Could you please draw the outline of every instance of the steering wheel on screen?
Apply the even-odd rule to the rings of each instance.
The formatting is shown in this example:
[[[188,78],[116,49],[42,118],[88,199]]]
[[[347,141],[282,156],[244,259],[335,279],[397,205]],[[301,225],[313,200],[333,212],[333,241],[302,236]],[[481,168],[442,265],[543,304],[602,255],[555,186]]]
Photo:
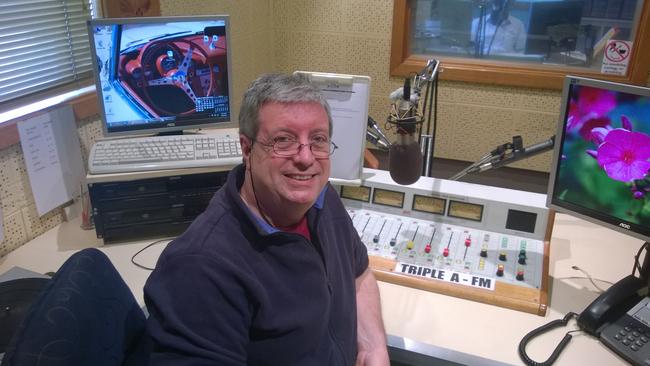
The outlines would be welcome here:
[[[188,40],[159,40],[147,45],[144,50],[141,59],[144,70],[141,77],[142,78],[143,94],[145,100],[159,115],[187,114],[194,111],[195,107],[179,112],[170,112],[157,103],[149,94],[149,88],[172,85],[178,88],[192,101],[191,105],[195,106],[198,98],[192,87],[192,82],[195,75],[196,65],[192,61],[192,57],[194,50],[198,50],[201,55],[207,60],[208,56],[204,50],[193,42]],[[188,45],[187,51],[184,52],[177,44],[184,43]]]

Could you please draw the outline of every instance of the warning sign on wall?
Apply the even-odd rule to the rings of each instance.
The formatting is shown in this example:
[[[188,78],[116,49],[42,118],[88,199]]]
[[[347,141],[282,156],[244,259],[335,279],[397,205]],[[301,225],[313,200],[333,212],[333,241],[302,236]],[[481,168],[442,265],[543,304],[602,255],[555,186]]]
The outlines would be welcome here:
[[[632,48],[632,42],[616,40],[609,40],[604,50],[601,73],[617,75],[625,75],[627,70]]]

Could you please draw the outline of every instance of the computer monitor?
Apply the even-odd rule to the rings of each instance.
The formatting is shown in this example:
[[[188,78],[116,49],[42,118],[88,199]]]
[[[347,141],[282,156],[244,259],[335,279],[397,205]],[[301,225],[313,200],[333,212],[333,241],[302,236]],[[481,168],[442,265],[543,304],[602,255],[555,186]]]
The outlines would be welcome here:
[[[96,88],[105,135],[121,135],[163,133],[178,133],[184,130],[229,124],[231,117],[231,70],[228,16],[188,16],[184,17],[115,18],[95,19],[88,22],[95,74]]]
[[[561,114],[556,135],[556,143],[547,199],[549,207],[584,219],[643,240],[650,243],[650,89],[636,86],[572,76],[567,76],[564,85]]]
[[[535,54],[548,55],[551,50],[551,41],[555,40],[558,46],[561,51],[571,51],[575,50],[578,31],[581,22],[584,5],[584,0],[563,0],[559,1],[536,1],[530,3],[530,13],[526,45],[525,50],[525,54]]]

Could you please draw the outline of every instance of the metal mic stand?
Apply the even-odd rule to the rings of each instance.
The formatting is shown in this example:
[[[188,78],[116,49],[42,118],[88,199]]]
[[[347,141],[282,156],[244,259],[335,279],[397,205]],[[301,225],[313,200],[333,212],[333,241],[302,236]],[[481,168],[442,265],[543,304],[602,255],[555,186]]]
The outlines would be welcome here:
[[[513,136],[513,143],[507,143],[499,146],[479,159],[478,161],[465,168],[448,180],[458,180],[468,174],[474,173],[478,173],[508,165],[514,162],[525,159],[547,151],[552,150],[554,146],[555,136],[553,136],[547,140],[524,148],[521,136]]]
[[[407,119],[400,115],[396,107],[387,120],[386,128],[393,126],[402,127],[411,125],[415,128],[421,125],[426,118],[427,123],[426,134],[422,134],[422,129],[420,128],[418,134],[418,139],[423,157],[422,171],[421,175],[426,176],[431,176],[431,168],[433,156],[437,115],[437,84],[440,62],[434,59],[429,59],[425,67],[417,74],[413,78],[411,85],[411,93],[415,96],[408,101],[412,104],[409,109],[413,115]],[[368,122],[367,136],[367,140],[382,149],[392,145],[371,117]],[[418,108],[421,92],[426,83],[426,89],[421,114]],[[428,134],[430,130],[432,134]],[[434,98],[435,91],[436,97]]]
[[[422,114],[426,116],[427,123],[426,134],[421,134],[420,139],[421,152],[422,152],[424,159],[423,163],[422,176],[430,177],[432,165],[434,149],[435,136],[437,117],[437,95],[438,89],[437,85],[438,77],[438,70],[440,62],[435,60],[429,60],[427,64],[420,74],[416,75],[414,82],[414,89],[418,96],[422,87],[426,82],[426,88],[424,102],[422,110]],[[433,120],[433,129],[431,127]]]
[[[474,51],[475,58],[482,58],[484,55],[484,49],[485,37],[487,18],[486,10],[487,6],[487,1],[482,0],[478,2],[479,12],[479,16],[475,33],[474,40],[474,45],[475,53]]]

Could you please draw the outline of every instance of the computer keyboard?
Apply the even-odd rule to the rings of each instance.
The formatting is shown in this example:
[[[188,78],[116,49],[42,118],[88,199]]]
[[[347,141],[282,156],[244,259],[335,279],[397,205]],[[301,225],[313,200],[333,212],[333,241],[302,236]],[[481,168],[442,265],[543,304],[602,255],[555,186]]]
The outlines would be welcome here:
[[[215,166],[233,166],[242,162],[242,154],[238,136],[222,135],[186,135],[143,137],[100,141],[95,143],[91,150],[88,163],[89,174],[103,174],[185,168],[191,168]]]

